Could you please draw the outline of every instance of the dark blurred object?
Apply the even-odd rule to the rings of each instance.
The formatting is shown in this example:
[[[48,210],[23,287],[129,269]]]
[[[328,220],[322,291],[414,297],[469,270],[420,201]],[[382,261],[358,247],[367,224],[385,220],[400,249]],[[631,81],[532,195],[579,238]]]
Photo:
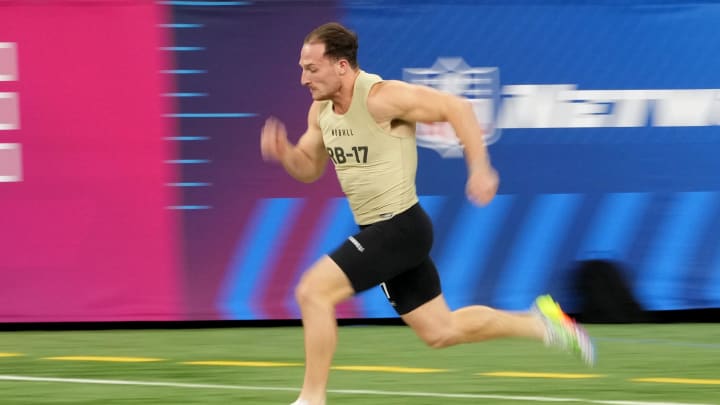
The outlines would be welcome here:
[[[650,315],[645,312],[634,296],[624,277],[622,267],[617,263],[612,261],[595,259],[581,261],[577,263],[575,274],[575,288],[578,294],[579,302],[579,311],[576,315],[579,321],[585,323],[634,323],[651,321]]]

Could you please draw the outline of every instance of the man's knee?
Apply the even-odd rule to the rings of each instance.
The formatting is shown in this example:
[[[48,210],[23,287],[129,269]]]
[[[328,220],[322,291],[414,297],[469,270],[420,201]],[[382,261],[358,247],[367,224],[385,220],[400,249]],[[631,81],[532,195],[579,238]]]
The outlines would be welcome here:
[[[316,304],[332,304],[331,293],[332,287],[327,285],[321,278],[315,277],[308,273],[303,276],[295,289],[295,297],[296,301],[301,307],[304,306]]]
[[[295,298],[298,305],[302,306],[310,303],[314,300],[319,299],[317,289],[313,282],[306,277],[302,277],[301,280],[295,289]]]
[[[453,327],[441,330],[435,330],[429,331],[422,333],[418,333],[418,335],[425,344],[430,347],[434,349],[439,349],[455,345],[458,343],[458,336]]]
[[[354,292],[347,278],[341,270],[329,259],[323,259],[304,274],[295,290],[295,296],[296,300],[300,306],[317,304],[326,305],[334,305],[350,297]]]
[[[442,295],[440,295],[408,313],[403,315],[402,318],[415,332],[420,339],[427,345],[432,348],[442,348],[458,344],[461,338],[457,323],[453,316]]]

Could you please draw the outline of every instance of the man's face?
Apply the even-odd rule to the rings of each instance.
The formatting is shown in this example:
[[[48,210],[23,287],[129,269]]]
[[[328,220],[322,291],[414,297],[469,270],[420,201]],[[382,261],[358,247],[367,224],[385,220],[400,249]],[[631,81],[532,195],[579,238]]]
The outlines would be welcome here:
[[[302,46],[299,64],[302,68],[301,81],[302,85],[308,87],[311,93],[313,99],[317,101],[329,99],[338,92],[341,86],[340,74],[338,62],[332,60],[324,55],[325,49],[325,44],[321,43],[309,43]]]

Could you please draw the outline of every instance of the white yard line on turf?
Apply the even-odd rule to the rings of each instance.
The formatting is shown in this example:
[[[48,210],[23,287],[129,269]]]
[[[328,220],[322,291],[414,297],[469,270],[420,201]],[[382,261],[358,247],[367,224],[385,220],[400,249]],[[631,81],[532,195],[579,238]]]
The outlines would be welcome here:
[[[616,400],[600,400],[573,398],[534,396],[517,396],[474,394],[461,394],[400,391],[360,390],[340,389],[328,390],[329,393],[347,395],[390,396],[470,399],[489,399],[513,401],[540,402],[574,402],[611,405],[711,405],[696,403],[656,402]],[[183,383],[173,382],[119,380],[93,379],[42,377],[10,375],[0,375],[0,381],[40,382],[55,383],[90,384],[163,387],[198,389],[216,389],[258,391],[282,391],[299,392],[298,388],[280,387],[229,385]]]

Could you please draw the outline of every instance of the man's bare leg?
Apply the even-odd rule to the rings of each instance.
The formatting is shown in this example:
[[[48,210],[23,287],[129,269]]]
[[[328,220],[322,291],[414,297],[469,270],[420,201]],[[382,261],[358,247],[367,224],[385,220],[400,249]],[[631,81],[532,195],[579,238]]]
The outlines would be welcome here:
[[[491,339],[513,337],[523,337],[543,341],[545,334],[545,327],[542,321],[538,318],[529,314],[512,313],[478,305],[465,307],[454,311],[450,310],[443,296],[441,295],[402,316],[403,320],[414,330],[419,337],[431,347],[440,348],[462,343],[478,342]]]
[[[469,306],[451,312],[441,295],[402,316],[403,320],[412,327],[419,337],[431,347],[440,348],[462,343],[478,342],[498,338],[521,337],[530,338],[542,341],[548,346],[554,346],[571,353],[578,357],[588,365],[593,366],[595,362],[595,352],[592,340],[584,329],[562,311],[557,303],[548,295],[538,297],[535,302],[533,313],[522,314],[503,311],[483,306]]]
[[[329,257],[325,256],[316,263],[306,272],[296,290],[296,298],[301,310],[303,325],[305,345],[305,375],[302,389],[297,404],[302,405],[325,405],[326,389],[332,360],[337,342],[337,322],[335,316],[335,308],[337,304],[351,297],[355,292],[343,271]]]

